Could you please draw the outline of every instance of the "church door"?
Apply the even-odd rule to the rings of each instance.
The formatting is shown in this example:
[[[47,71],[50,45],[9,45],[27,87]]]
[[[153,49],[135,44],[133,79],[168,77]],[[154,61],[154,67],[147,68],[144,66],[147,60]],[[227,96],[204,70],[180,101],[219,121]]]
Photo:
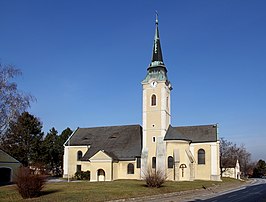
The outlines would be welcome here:
[[[103,169],[99,169],[97,172],[98,177],[98,181],[105,181],[105,171]]]

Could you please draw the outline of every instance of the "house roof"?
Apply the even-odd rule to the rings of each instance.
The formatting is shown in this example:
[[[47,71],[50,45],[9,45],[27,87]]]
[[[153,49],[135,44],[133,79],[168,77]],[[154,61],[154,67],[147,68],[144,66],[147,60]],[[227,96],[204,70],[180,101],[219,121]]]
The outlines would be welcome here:
[[[211,142],[215,142],[218,140],[217,131],[217,124],[214,124],[210,125],[191,126],[187,126],[173,127],[170,125],[165,136],[164,140],[189,140],[193,143]]]
[[[69,146],[90,146],[89,150],[85,154],[82,159],[86,161],[88,160],[99,151],[102,150],[111,157],[115,160],[130,160],[135,158],[141,156],[142,142],[142,127],[139,125],[128,125],[124,126],[110,126],[106,127],[84,128],[78,128],[71,137],[65,144]]]
[[[19,161],[7,153],[1,149],[0,150],[0,164],[3,163],[20,163]]]

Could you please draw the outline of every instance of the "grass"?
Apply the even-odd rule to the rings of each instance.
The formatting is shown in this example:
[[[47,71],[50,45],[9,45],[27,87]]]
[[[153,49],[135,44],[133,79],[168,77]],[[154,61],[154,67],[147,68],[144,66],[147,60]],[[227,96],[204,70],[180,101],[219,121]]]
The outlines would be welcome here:
[[[83,201],[90,202],[105,201],[117,199],[136,197],[161,194],[165,193],[176,192],[195,189],[202,189],[202,186],[207,187],[206,188],[226,183],[228,184],[235,183],[241,183],[240,181],[228,178],[224,178],[223,182],[205,181],[181,182],[167,182],[160,188],[150,188],[146,187],[144,181],[134,180],[119,180],[111,182],[91,182],[83,181],[66,183],[68,182],[47,183],[44,188],[41,196],[37,198],[29,199],[29,201],[37,202],[38,201],[44,202],[48,201],[57,202],[61,201],[70,202],[74,201],[83,202]],[[11,202],[24,201],[17,191],[15,186],[2,186],[0,189],[0,201],[9,201]]]

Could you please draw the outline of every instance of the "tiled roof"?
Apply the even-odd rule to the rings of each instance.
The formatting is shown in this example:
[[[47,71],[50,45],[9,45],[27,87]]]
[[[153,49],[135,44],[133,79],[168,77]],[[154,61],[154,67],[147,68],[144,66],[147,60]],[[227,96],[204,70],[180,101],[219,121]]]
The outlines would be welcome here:
[[[78,128],[65,145],[74,146],[90,146],[89,150],[85,154],[81,160],[88,160],[99,151],[102,150],[111,157],[115,160],[129,160],[134,159],[141,156],[142,142],[142,127],[139,125],[128,125],[124,126],[110,126],[106,127],[84,128]]]
[[[173,127],[170,125],[164,139],[167,140],[189,140],[193,143],[211,142],[215,142],[218,140],[217,131],[217,125],[215,124],[211,125],[207,125],[193,126],[189,126]]]

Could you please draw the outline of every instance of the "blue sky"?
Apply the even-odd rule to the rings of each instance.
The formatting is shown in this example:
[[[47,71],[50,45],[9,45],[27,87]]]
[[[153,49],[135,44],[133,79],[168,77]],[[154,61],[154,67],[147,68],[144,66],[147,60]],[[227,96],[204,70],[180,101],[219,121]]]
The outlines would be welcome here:
[[[168,76],[174,88],[171,95],[172,125],[176,126],[220,123],[219,136],[238,144],[244,144],[251,153],[254,160],[261,158],[266,159],[265,138],[266,132],[266,78],[266,0],[223,0],[219,1],[207,0],[168,1],[148,0],[144,1],[106,0],[91,1],[13,0],[0,0],[0,61],[4,64],[13,64],[22,70],[23,75],[16,80],[20,89],[33,95],[37,100],[28,111],[41,119],[46,133],[53,126],[60,132],[67,127],[71,128],[113,125],[142,124],[142,88],[140,83],[145,76],[147,68],[150,62],[155,25],[155,10],[159,11],[159,28],[164,60],[168,70]]]

